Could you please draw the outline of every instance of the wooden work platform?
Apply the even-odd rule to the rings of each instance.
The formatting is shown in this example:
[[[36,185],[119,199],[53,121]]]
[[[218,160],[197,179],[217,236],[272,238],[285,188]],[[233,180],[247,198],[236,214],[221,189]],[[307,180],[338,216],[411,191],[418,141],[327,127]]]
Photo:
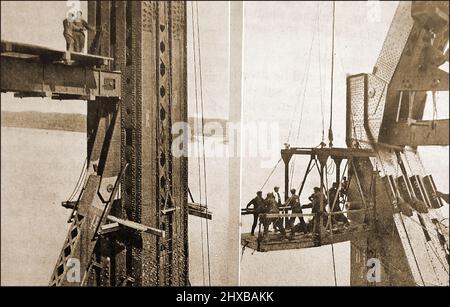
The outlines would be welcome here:
[[[1,77],[1,92],[14,92],[16,97],[48,97],[61,100],[65,99],[94,100],[98,97],[109,98],[121,98],[121,72],[109,71],[107,66],[112,58],[80,53],[61,51],[45,47],[5,41],[1,41],[0,47]]]
[[[312,233],[302,234],[304,233],[296,233],[292,239],[289,239],[289,230],[285,238],[278,232],[269,231],[269,232],[266,238],[258,238],[258,235],[253,236],[249,233],[245,233],[241,234],[241,244],[243,247],[247,247],[260,252],[264,252],[282,250],[300,249],[305,248],[318,247],[314,242]],[[366,237],[370,231],[370,228],[366,225],[363,224],[351,225],[346,228],[341,226],[334,228],[333,235],[331,236],[330,232],[326,231],[319,246],[328,245],[332,243],[338,243],[348,241],[354,237],[361,238]]]
[[[92,67],[97,66],[107,65],[113,58],[96,55],[73,52],[70,52],[58,50],[41,46],[7,41],[2,40],[0,44],[0,51],[2,56],[6,56],[27,59],[40,58],[38,59],[49,61],[65,61],[65,63],[73,65],[92,66]]]

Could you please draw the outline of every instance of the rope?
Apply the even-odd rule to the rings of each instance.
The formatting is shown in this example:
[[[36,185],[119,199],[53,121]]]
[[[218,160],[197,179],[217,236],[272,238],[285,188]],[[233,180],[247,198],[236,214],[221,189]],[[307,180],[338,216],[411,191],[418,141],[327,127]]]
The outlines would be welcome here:
[[[405,272],[394,265],[392,263],[388,262],[385,264],[385,263],[380,261],[380,264],[389,272],[391,267],[398,271],[399,274],[409,277],[409,275]],[[365,249],[364,249],[353,241],[351,240],[350,242],[352,246],[353,246],[363,253],[365,254],[366,253]],[[359,239],[357,238],[350,232],[350,233],[355,239]],[[415,283],[416,286],[420,286],[419,284]]]
[[[306,94],[306,91],[309,79],[309,74],[311,61],[312,49],[314,41],[316,34],[316,30],[313,34],[310,45],[310,48],[308,54],[308,59],[304,86],[301,100],[300,119],[296,137],[295,142],[297,143],[299,138],[301,127],[303,115],[303,111]],[[317,8],[317,12],[316,25],[317,25],[319,14],[318,15],[318,10]]]
[[[273,174],[277,168],[280,163],[282,159],[281,157],[277,162],[267,178],[263,184],[260,189],[262,191],[265,186],[270,178]]]
[[[322,127],[321,136],[321,142],[324,143],[324,132],[325,128],[324,115],[323,90],[322,92],[322,75],[321,54],[320,33],[320,4],[319,6],[319,18],[318,25],[319,23],[318,29],[319,27],[318,36],[318,55],[319,75],[319,85],[320,95],[321,115],[321,123]]]
[[[197,66],[196,49],[197,51],[196,45],[195,32],[194,27],[195,29],[194,8],[194,2],[191,2],[191,7],[192,29],[193,53],[194,75],[195,102],[195,111],[197,116],[194,121],[194,124],[197,130],[198,128],[198,119],[197,117],[199,113],[198,106],[198,77]],[[202,203],[202,192],[201,171],[200,146],[197,141],[197,153],[198,175],[198,189],[200,204]],[[203,285],[207,284],[206,283],[205,278],[205,265],[203,231],[203,222],[204,221],[200,220],[201,226],[201,243],[202,271]]]
[[[402,226],[405,232],[405,234],[407,238],[408,244],[410,247],[416,265],[422,282],[425,287],[425,284],[420,267],[417,260],[416,256],[411,243],[410,238],[403,220],[402,213],[399,214],[399,215]],[[375,151],[377,155],[384,173],[387,175],[388,174],[385,169],[383,162],[380,155],[378,151],[377,150]],[[393,187],[391,187],[396,195],[398,196],[398,189]],[[398,163],[395,164],[398,166]],[[398,168],[396,171],[398,172]]]
[[[311,40],[308,53],[308,57],[306,69],[306,73],[303,78],[302,82],[304,87],[303,96],[304,98],[304,93],[306,90],[306,88],[308,81],[310,64],[311,60],[312,49],[316,32],[314,32],[312,37]],[[294,112],[292,112],[292,114],[290,122],[290,127],[287,140],[287,143],[290,143],[291,134],[294,127],[294,120],[297,109],[298,104],[295,104]],[[303,114],[303,105],[304,99],[303,99],[301,104],[300,115]],[[318,21],[319,13],[319,5],[318,3],[317,14],[317,19]],[[298,96],[302,95],[302,90],[300,89]],[[300,119],[299,127],[298,131],[300,129],[301,121],[301,117]],[[298,139],[298,133],[300,132],[297,132],[296,143]]]
[[[436,270],[436,267],[435,267],[430,254],[427,246],[428,246],[426,242],[424,242],[424,243],[428,257],[429,260],[433,270],[435,276],[440,285],[443,285]]]
[[[334,246],[334,243],[332,227],[332,219],[331,214],[328,216],[328,220],[331,221],[330,225],[330,229],[331,247],[332,254],[333,272],[335,286],[337,286],[336,265],[335,260]],[[329,198],[328,179],[328,174],[325,174],[326,186],[327,201],[329,202]],[[319,225],[322,227],[323,227],[323,225]],[[332,212],[330,209],[330,213]],[[321,221],[318,222],[321,223]]]
[[[329,148],[333,147],[333,134],[332,130],[333,114],[333,100],[334,70],[334,50],[335,30],[335,1],[333,1],[332,26],[332,47],[331,68],[331,81],[330,102],[330,122],[328,135],[329,143]]]
[[[87,162],[87,157],[86,157],[83,164],[81,172],[77,180],[76,187],[75,185],[74,189],[68,198],[67,197],[68,201],[74,200],[73,199],[74,197],[81,186],[87,172],[86,166]]]
[[[306,90],[308,85],[311,60],[312,50],[314,43],[315,38],[316,36],[317,28],[314,32],[311,41],[309,50],[308,55],[307,67],[306,72],[304,85],[302,94],[301,92],[300,92],[302,96],[301,98],[300,109],[300,118],[296,136],[295,141],[296,145],[297,144],[300,137],[301,126],[302,124],[304,104],[306,99]],[[290,176],[290,189],[292,186],[293,178],[295,170],[295,167],[296,161],[294,156],[293,162],[291,163]],[[317,10],[316,23],[316,28],[317,26],[318,28],[319,14],[319,4],[318,2]],[[288,142],[289,144],[291,132],[289,132]]]
[[[203,91],[202,72],[201,51],[201,47],[199,19],[198,2],[196,2],[197,32],[197,37],[198,41],[197,48],[198,46],[199,66],[200,88],[201,114],[201,123],[202,143],[203,169],[204,183],[205,203],[206,209],[208,208],[207,187],[207,178],[206,165],[205,144],[204,121],[204,114]],[[207,249],[208,271],[208,278],[209,286],[211,286],[211,279],[210,256],[209,232],[208,220],[206,220],[206,233]]]
[[[405,155],[402,156],[399,152],[396,152],[398,160],[399,165],[402,166],[402,164],[404,169],[401,170],[404,172],[405,179],[409,177],[406,168],[407,166],[411,173],[411,166],[407,156]],[[425,247],[427,251],[428,257],[430,258],[430,256],[428,250],[428,245],[430,246],[435,254],[436,257],[444,269],[447,273],[448,275],[448,271],[438,254],[431,245],[425,242]],[[419,226],[419,227],[428,232],[429,235],[433,235],[435,237],[439,240],[438,236],[433,234],[429,233],[428,229],[415,221],[412,217],[408,217],[408,218]],[[415,194],[413,189],[412,191],[410,191],[411,194]],[[431,242],[434,247],[434,243],[432,239]],[[407,164],[405,164],[403,160],[405,160]],[[431,263],[431,259],[428,260],[430,260]],[[404,159],[401,158],[403,157]]]

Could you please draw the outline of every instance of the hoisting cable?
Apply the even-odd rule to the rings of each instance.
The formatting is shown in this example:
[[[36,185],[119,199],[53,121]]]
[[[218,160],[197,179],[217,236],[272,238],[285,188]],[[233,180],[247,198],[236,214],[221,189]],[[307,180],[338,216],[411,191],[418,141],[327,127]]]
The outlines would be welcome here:
[[[67,197],[68,201],[72,201],[77,192],[82,184],[83,179],[85,178],[86,170],[87,158],[85,158],[83,164],[81,172],[77,180],[77,182],[74,188],[74,189],[68,198]]]
[[[319,28],[318,35],[318,56],[319,76],[319,89],[320,95],[321,115],[321,129],[322,127],[321,134],[321,143],[324,143],[324,132],[325,128],[324,115],[323,92],[322,87],[322,79],[321,54],[320,33],[320,6],[319,4],[318,30]]]
[[[337,285],[336,267],[335,256],[334,248],[333,229],[333,217],[332,213],[334,212],[334,207],[336,203],[336,201],[339,196],[339,192],[341,188],[343,182],[339,182],[338,188],[334,197],[332,205],[328,207],[330,207],[330,212],[327,223],[326,225],[330,225],[329,231],[330,229],[331,247],[332,253],[333,267],[334,281],[336,287]],[[327,198],[328,204],[330,201],[329,197],[328,180],[328,173],[326,173],[325,177],[327,189],[326,194],[327,192]],[[343,171],[343,173],[345,173],[348,163],[349,162],[347,162]]]
[[[408,177],[406,166],[411,172],[411,167],[410,162],[407,155],[405,153],[403,162],[401,155],[399,153],[398,157],[399,161],[401,161],[403,165],[404,169],[404,177]],[[428,246],[432,249],[441,265],[442,265],[444,270],[448,273],[448,271],[446,267],[443,263],[439,256],[435,251],[433,247],[434,246],[434,242],[432,239],[430,244],[425,241],[425,247],[428,252]],[[407,216],[408,217],[410,221],[412,221],[429,234],[437,238],[437,236],[429,232],[427,228],[423,226],[411,217]],[[428,254],[429,258],[431,263],[431,259],[429,253]],[[415,191],[411,191],[412,193]]]
[[[194,121],[195,129],[196,131],[198,128],[198,113],[199,115],[198,106],[198,80],[196,52],[197,50],[196,46],[195,31],[194,6],[194,2],[191,2],[191,8],[192,30],[193,57],[194,75],[195,102],[195,110],[196,116]],[[202,203],[202,192],[201,171],[200,146],[198,141],[196,141],[197,145],[197,154],[198,176],[198,187],[199,199],[201,205]],[[206,285],[205,278],[205,259],[204,255],[203,228],[203,222],[204,221],[200,220],[201,228],[201,243],[202,271],[203,285]]]
[[[296,136],[295,143],[297,144],[300,136],[301,126],[302,125],[303,113],[304,104],[306,99],[306,92],[308,85],[311,60],[312,51],[317,31],[318,32],[319,10],[320,7],[318,2],[316,21],[316,31],[314,31],[312,37],[308,54],[308,58],[306,71],[305,80],[304,84],[303,91],[300,91],[301,96],[300,118]],[[290,189],[292,186],[294,173],[295,171],[296,159],[295,156],[291,164],[290,171]],[[289,138],[288,141],[289,144]]]
[[[265,186],[277,168],[280,163],[282,159],[281,157],[277,162],[267,178],[264,182],[260,189],[261,192]]]
[[[308,83],[309,72],[311,60],[312,50],[316,32],[313,32],[313,33],[309,47],[308,53],[308,57],[306,69],[306,73],[304,76],[303,81],[302,83],[304,87],[301,87],[299,92],[298,94],[298,98],[305,95],[306,87]],[[290,142],[291,135],[293,128],[294,130],[294,119],[296,115],[297,109],[298,104],[295,104],[294,112],[292,112],[292,114],[290,122],[290,127],[288,136],[287,141],[288,145]],[[300,104],[300,115],[303,113],[304,97],[302,101]],[[317,19],[318,21],[319,11],[319,5],[318,3],[317,12]],[[299,131],[301,125],[302,117],[300,117],[300,121],[298,130]],[[296,141],[298,140],[298,136],[299,132],[298,132],[297,133]],[[303,92],[302,91],[303,88]]]
[[[205,204],[206,209],[208,209],[207,186],[206,158],[205,151],[205,144],[204,121],[204,113],[203,90],[202,73],[201,50],[201,45],[199,19],[199,15],[198,2],[196,2],[197,31],[197,36],[198,42],[197,46],[198,50],[199,64],[200,91],[201,113],[201,123],[202,145],[203,169],[204,182]],[[211,286],[211,279],[210,256],[209,231],[209,226],[208,219],[206,219],[206,233],[207,255],[208,281],[208,285]]]
[[[400,269],[394,265],[390,262],[386,262],[386,264],[382,261],[381,260],[380,265],[383,267],[389,272],[391,267],[397,271],[397,272],[405,277],[408,277],[407,273],[403,270]],[[357,241],[355,240],[350,240],[350,244],[357,249],[363,254],[366,254],[366,250],[359,245],[353,242]],[[358,237],[357,237],[350,232],[349,233],[354,239],[358,239]],[[414,282],[416,286],[420,286],[418,283]]]
[[[425,282],[418,262],[410,240],[410,238],[403,220],[402,213],[399,213],[400,221],[405,232],[406,237],[413,256],[416,265],[418,270],[419,275],[424,286],[425,286]],[[384,174],[389,175],[384,166],[383,161],[380,154],[378,150],[375,149],[375,152],[382,168]],[[399,196],[398,188],[396,186],[392,186],[391,182],[389,180],[389,185],[396,198]],[[397,168],[398,167],[398,163],[396,163]]]
[[[331,68],[331,78],[330,105],[330,119],[328,135],[329,143],[329,148],[333,147],[333,133],[332,129],[333,115],[333,100],[334,68],[334,51],[335,29],[335,1],[333,1],[333,3],[332,10],[333,8],[332,17],[332,47]]]

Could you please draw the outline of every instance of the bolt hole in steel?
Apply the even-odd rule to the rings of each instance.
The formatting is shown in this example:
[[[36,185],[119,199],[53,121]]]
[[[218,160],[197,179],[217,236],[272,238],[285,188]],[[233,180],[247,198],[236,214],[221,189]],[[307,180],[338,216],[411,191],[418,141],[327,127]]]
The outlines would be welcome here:
[[[163,76],[165,75],[165,66],[163,62],[161,62],[160,67],[160,75]]]
[[[112,184],[109,184],[107,187],[107,192],[110,193],[113,191],[113,187],[114,188]]]
[[[162,107],[160,110],[160,120],[164,121],[165,119],[166,112],[165,111]]]

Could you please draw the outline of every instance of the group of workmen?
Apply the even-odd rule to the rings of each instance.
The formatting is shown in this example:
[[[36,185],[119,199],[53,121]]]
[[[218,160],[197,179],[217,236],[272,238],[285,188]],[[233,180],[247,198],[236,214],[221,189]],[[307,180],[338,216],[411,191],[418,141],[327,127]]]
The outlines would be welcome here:
[[[87,21],[82,18],[82,11],[77,11],[76,13],[68,12],[68,16],[63,22],[63,27],[64,29],[63,34],[66,41],[66,50],[70,52],[78,52],[80,53],[84,51],[85,39],[85,31],[89,30],[94,32],[96,29],[88,24]]]
[[[253,205],[253,222],[251,231],[251,235],[253,236],[259,220],[263,228],[263,237],[266,237],[269,231],[269,227],[272,225],[274,231],[279,231],[283,238],[292,239],[296,233],[302,233],[306,234],[311,233],[315,234],[319,231],[320,219],[321,214],[324,217],[322,221],[325,227],[328,218],[328,212],[332,213],[330,217],[333,224],[346,226],[349,222],[347,218],[342,212],[341,207],[341,203],[345,202],[345,198],[348,188],[348,183],[345,176],[340,187],[336,181],[327,192],[328,199],[318,186],[313,188],[314,192],[308,198],[310,203],[301,206],[299,195],[296,194],[296,189],[289,190],[291,194],[287,199],[285,203],[282,202],[279,191],[279,187],[275,186],[273,192],[267,193],[266,198],[263,198],[262,191],[258,191],[256,197],[249,202],[246,207],[247,211]],[[302,209],[311,208],[312,218],[307,224],[304,218]],[[294,216],[286,217],[274,217],[270,214],[276,215],[280,213],[289,213],[289,209]],[[290,230],[290,235],[286,237],[286,230]],[[299,219],[299,223],[295,224],[297,218]],[[325,210],[328,205],[328,211]]]

